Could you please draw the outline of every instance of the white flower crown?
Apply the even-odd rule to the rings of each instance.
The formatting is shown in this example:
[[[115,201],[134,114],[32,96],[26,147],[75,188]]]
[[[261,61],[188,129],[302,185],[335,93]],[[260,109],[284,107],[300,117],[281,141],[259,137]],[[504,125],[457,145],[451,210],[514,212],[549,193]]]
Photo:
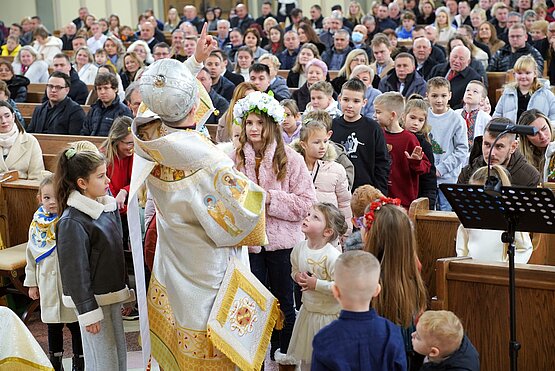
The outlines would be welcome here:
[[[277,124],[281,125],[285,118],[285,110],[273,96],[273,94],[269,94],[257,91],[249,94],[244,98],[237,101],[233,109],[234,123],[238,125],[242,125],[242,121],[249,113],[253,112],[259,114],[264,113],[271,117]]]

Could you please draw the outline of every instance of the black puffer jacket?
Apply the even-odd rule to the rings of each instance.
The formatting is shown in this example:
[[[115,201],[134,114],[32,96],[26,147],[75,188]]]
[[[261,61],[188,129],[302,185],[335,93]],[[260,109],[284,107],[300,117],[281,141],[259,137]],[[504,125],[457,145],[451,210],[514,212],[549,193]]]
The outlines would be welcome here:
[[[20,75],[14,75],[12,79],[6,82],[8,86],[10,93],[10,98],[17,102],[26,102],[27,98],[27,87],[30,83],[30,81],[27,77]]]
[[[126,116],[133,118],[131,110],[121,102],[118,96],[116,94],[114,101],[107,107],[99,100],[91,106],[91,108],[87,115],[81,131],[81,135],[94,136],[107,136],[115,119],[121,116]]]

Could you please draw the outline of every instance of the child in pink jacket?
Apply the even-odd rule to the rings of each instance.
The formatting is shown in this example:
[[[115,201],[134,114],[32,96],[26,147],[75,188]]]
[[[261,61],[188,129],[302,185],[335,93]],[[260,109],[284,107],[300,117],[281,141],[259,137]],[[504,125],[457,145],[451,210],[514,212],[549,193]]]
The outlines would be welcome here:
[[[249,254],[251,270],[260,281],[269,287],[280,303],[280,308],[285,316],[285,323],[279,335],[279,342],[272,342],[272,356],[277,348],[281,348],[281,352],[285,354],[288,348],[295,319],[295,313],[293,303],[293,282],[291,278],[291,270],[290,255],[293,247],[304,238],[301,229],[301,224],[316,199],[315,190],[303,158],[291,148],[283,143],[280,126],[284,119],[284,110],[274,98],[263,92],[253,92],[237,102],[232,110],[237,124],[242,126],[240,144],[235,153],[235,163],[237,168],[266,191],[266,230],[269,243],[265,246],[249,247]]]

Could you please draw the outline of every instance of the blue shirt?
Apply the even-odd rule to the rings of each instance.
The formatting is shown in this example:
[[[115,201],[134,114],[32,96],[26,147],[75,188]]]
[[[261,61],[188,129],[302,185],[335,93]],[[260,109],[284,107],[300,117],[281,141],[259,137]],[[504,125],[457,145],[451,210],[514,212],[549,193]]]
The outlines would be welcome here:
[[[314,338],[313,345],[312,371],[328,370],[341,371],[370,370],[375,371],[388,371],[407,370],[407,362],[404,344],[400,328],[385,318],[378,316],[374,309],[367,312],[353,312],[342,310],[338,319],[322,329]]]

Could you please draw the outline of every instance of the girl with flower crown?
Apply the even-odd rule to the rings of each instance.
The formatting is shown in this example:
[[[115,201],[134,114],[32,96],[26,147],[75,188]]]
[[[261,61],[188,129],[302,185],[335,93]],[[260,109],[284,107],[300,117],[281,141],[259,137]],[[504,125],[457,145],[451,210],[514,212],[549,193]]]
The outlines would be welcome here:
[[[303,158],[291,148],[284,145],[280,126],[284,120],[284,109],[273,97],[261,92],[253,92],[237,102],[233,110],[236,123],[241,125],[240,145],[235,154],[235,163],[237,168],[266,191],[266,231],[269,243],[265,246],[249,246],[250,263],[253,274],[263,283],[267,285],[279,301],[281,309],[285,316],[285,323],[279,335],[279,340],[272,341],[272,356],[276,349],[280,347],[281,353],[286,355],[295,321],[295,313],[293,303],[293,286],[290,257],[293,246],[304,239],[301,230],[301,225],[311,206],[316,201],[315,190]]]
[[[365,250],[377,257],[381,264],[381,284],[382,290],[379,296],[372,301],[372,305],[380,315],[401,326],[407,354],[408,369],[418,369],[422,362],[418,355],[414,360],[411,337],[417,317],[426,310],[427,302],[427,291],[420,273],[421,265],[417,255],[417,247],[412,224],[404,209],[400,207],[400,200],[383,197],[370,203],[364,216],[354,221],[357,227],[361,227],[361,232]],[[420,363],[416,368],[414,363]]]

